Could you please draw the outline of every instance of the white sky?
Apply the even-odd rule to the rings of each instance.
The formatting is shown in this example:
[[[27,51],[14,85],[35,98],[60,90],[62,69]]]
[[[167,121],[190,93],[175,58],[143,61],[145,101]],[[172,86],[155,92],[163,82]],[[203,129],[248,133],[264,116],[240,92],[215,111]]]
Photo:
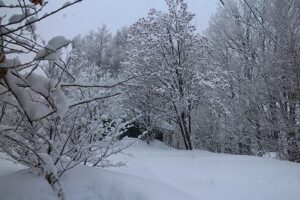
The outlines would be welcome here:
[[[114,32],[124,26],[129,26],[135,22],[140,18],[146,16],[150,9],[154,8],[158,10],[166,10],[165,0],[84,0],[80,3],[72,6],[37,23],[37,33],[46,40],[48,40],[57,35],[63,35],[70,39],[78,35],[86,35],[90,30],[95,30],[102,25],[105,24],[110,31]],[[189,11],[196,14],[194,22],[199,32],[204,31],[208,26],[209,20],[212,14],[214,14],[220,1],[218,0],[184,0],[187,2]],[[67,0],[43,0],[49,2],[43,11],[40,15],[41,16],[46,12],[50,12],[57,8],[61,7]],[[6,5],[17,4],[18,0],[2,0]],[[2,14],[7,14],[10,16],[15,13],[10,9],[9,9]]]
[[[45,39],[48,40],[52,37],[58,35],[63,35],[71,39],[77,35],[81,34],[82,35],[86,34],[91,30],[95,30],[103,24],[106,24],[110,31],[114,32],[124,26],[128,26],[132,24],[142,17],[146,16],[148,12],[151,8],[155,8],[159,10],[165,10],[166,8],[164,0],[85,0],[82,2],[66,9],[60,13],[45,20],[37,25],[39,34]],[[202,31],[207,28],[210,17],[216,10],[219,0],[186,0],[190,11],[196,14],[195,21],[198,31]],[[48,0],[49,2],[47,9],[51,9],[56,8],[64,4],[65,1],[61,0]]]

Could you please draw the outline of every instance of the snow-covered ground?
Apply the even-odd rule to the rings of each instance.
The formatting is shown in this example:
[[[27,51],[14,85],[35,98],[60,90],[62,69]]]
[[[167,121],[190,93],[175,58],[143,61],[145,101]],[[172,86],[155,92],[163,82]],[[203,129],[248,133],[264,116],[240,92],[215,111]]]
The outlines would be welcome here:
[[[0,154],[0,180],[2,180],[2,176],[7,175],[22,169],[25,168],[21,165],[17,164],[13,162],[8,161],[7,158],[8,158],[5,154],[1,153]]]
[[[125,154],[116,155],[112,159],[116,161],[125,160],[128,162],[125,167],[105,169],[91,168],[81,166],[71,171],[64,176],[62,181],[65,191],[67,199],[72,200],[181,200],[276,200],[300,200],[300,165],[295,163],[265,158],[210,153],[196,150],[192,151],[184,151],[172,149],[157,141],[150,146],[141,141],[137,141],[135,144],[125,151]],[[29,199],[33,200],[48,199],[55,199],[50,187],[44,180],[31,174],[25,170],[9,175],[7,174],[20,169],[20,167],[2,159],[0,162],[0,200],[6,200]]]

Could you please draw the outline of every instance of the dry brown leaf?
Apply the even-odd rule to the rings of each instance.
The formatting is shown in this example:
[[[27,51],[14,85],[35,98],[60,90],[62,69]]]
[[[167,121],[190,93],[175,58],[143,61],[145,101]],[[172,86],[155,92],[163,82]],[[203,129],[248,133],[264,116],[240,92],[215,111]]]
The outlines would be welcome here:
[[[31,2],[35,5],[39,4],[40,5],[42,6],[43,4],[43,0],[31,0]]]
[[[7,75],[8,69],[2,68],[0,68],[0,78],[3,78]]]
[[[3,63],[4,62],[6,57],[4,53],[0,52],[0,63]]]

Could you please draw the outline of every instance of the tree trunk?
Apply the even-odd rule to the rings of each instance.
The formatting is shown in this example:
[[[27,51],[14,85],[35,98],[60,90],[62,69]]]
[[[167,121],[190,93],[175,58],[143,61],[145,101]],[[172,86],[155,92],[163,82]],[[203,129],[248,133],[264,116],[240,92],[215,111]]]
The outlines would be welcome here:
[[[55,173],[48,173],[50,174],[46,174],[45,177],[47,181],[51,186],[54,192],[57,196],[59,200],[65,200],[64,192],[63,191],[62,187],[57,178],[54,174]]]

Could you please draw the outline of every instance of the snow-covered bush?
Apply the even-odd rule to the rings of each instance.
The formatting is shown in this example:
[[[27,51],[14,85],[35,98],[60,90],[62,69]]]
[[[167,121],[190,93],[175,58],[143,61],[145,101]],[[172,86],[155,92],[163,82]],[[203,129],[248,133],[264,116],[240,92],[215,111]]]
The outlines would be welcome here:
[[[0,46],[0,104],[1,108],[0,115],[0,150],[8,154],[14,160],[32,169],[32,171],[44,176],[60,199],[64,199],[63,189],[59,182],[60,177],[68,170],[81,163],[93,166],[104,166],[111,165],[107,157],[126,148],[126,144],[119,145],[119,135],[123,133],[130,124],[112,113],[106,101],[110,97],[118,95],[120,92],[112,86],[98,86],[88,87],[81,84],[98,84],[97,80],[90,81],[88,77],[82,78],[83,74],[76,74],[72,66],[74,57],[70,56],[66,50],[71,48],[76,43],[61,36],[54,37],[46,43],[35,33],[35,22],[40,21],[53,14],[81,1],[77,0],[72,3],[65,4],[56,10],[42,16],[38,15],[46,5],[41,1],[23,1],[7,6],[1,0],[0,9],[8,9],[12,14],[8,19],[3,15],[0,20],[1,27]],[[103,88],[111,88],[109,90],[99,90]],[[93,72],[86,70],[87,74]],[[21,58],[26,54],[26,59]]]

